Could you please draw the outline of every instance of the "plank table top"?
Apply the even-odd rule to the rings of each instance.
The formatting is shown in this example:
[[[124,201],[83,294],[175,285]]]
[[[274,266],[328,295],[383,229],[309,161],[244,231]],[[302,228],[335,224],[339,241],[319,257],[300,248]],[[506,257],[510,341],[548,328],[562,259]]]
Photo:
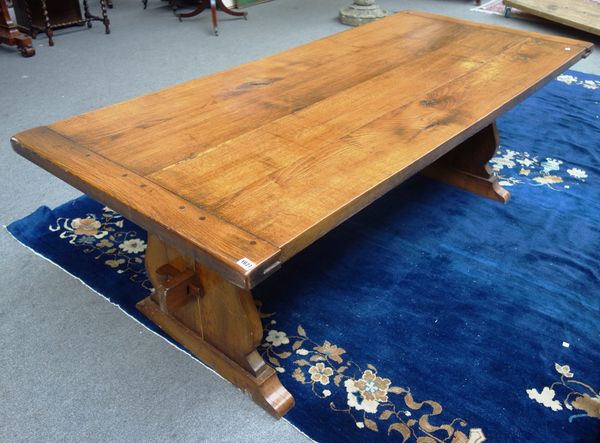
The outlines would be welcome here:
[[[600,0],[503,0],[504,5],[508,7],[514,7],[530,14],[593,34],[600,36]]]
[[[241,288],[252,288],[285,261],[373,201],[491,123],[495,118],[591,51],[591,43],[491,26],[420,12],[406,11],[260,60],[58,122],[19,133],[11,139],[15,150],[60,178],[116,210]]]

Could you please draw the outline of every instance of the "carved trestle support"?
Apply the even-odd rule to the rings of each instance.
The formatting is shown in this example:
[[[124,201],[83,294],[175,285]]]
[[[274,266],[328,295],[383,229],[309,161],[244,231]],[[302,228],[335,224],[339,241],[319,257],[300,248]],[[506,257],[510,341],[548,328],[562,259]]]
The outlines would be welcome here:
[[[497,128],[494,122],[472,136],[422,171],[424,175],[503,203],[508,203],[511,194],[498,183],[498,178],[493,173],[488,164],[495,154],[499,145],[499,138]]]
[[[146,256],[146,269],[155,289],[152,295],[137,304],[137,308],[168,334],[225,378],[251,395],[253,399],[272,415],[281,418],[294,404],[293,397],[282,385],[273,369],[265,363],[257,350],[262,340],[263,330],[259,315],[250,291],[239,288],[224,280],[216,273],[169,247],[156,236],[149,234]]]

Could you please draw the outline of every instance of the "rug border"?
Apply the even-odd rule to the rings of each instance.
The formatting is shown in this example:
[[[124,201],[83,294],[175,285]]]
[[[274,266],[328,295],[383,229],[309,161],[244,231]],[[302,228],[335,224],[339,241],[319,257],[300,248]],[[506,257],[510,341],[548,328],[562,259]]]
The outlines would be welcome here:
[[[9,230],[7,225],[2,225],[3,230],[16,242],[37,256],[56,267],[91,291],[93,293],[112,305],[118,308],[120,312],[151,333],[165,342],[169,345],[186,355],[196,363],[199,364],[222,380],[233,387],[247,397],[249,397],[245,391],[236,387],[218,373],[203,362],[184,349],[174,343],[165,337],[149,328],[122,308],[121,306],[113,302],[106,296],[89,285],[82,279],[68,271],[57,263],[41,254],[21,241]],[[306,437],[310,442],[319,443],[302,431],[284,416],[280,419],[286,423],[299,433]],[[40,207],[48,207],[44,205]]]

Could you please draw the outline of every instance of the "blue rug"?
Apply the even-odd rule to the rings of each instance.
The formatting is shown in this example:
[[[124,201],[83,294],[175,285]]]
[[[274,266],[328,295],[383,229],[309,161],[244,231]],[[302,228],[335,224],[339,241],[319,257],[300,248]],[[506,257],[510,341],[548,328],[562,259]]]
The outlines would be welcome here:
[[[257,299],[264,317],[265,339],[260,351],[296,399],[296,405],[285,418],[317,441],[395,441],[471,443],[482,442],[600,442],[600,77],[569,71],[498,120],[502,146],[491,164],[513,197],[507,206],[419,177],[413,178],[347,222],[295,258],[257,289]],[[135,303],[149,294],[150,286],[142,267],[146,233],[120,215],[85,196],[52,210],[43,207],[7,228],[19,240],[79,278],[154,331],[161,332],[135,309]]]

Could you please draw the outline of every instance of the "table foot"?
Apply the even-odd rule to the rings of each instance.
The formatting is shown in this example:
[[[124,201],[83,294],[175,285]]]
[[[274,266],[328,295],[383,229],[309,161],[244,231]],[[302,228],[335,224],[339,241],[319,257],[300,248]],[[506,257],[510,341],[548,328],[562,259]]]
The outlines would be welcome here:
[[[293,406],[294,400],[290,393],[284,388],[272,367],[268,366],[257,351],[262,339],[263,331],[259,315],[250,291],[239,288],[224,280],[216,273],[198,264],[169,247],[157,237],[150,234],[146,254],[146,266],[149,277],[155,288],[153,294],[137,304],[137,308],[169,335],[184,346],[193,354],[229,381],[250,394],[255,401],[275,417],[281,417]]]
[[[20,52],[23,57],[31,57],[35,55],[35,50],[33,47],[31,39],[23,34],[17,36],[14,40],[18,47]]]
[[[35,51],[32,46],[19,46],[19,50],[22,56],[28,58],[26,57],[31,57],[35,55]]]
[[[18,49],[23,57],[30,57],[36,54],[33,47],[31,38],[19,31],[14,23],[10,20],[10,16],[8,16],[8,12],[6,12],[6,16],[0,15],[0,44],[5,44],[18,47]]]
[[[503,203],[508,203],[511,194],[498,183],[498,178],[492,173],[491,169],[487,164],[495,154],[499,144],[499,139],[496,124],[492,123],[458,146],[422,171],[424,175]]]

